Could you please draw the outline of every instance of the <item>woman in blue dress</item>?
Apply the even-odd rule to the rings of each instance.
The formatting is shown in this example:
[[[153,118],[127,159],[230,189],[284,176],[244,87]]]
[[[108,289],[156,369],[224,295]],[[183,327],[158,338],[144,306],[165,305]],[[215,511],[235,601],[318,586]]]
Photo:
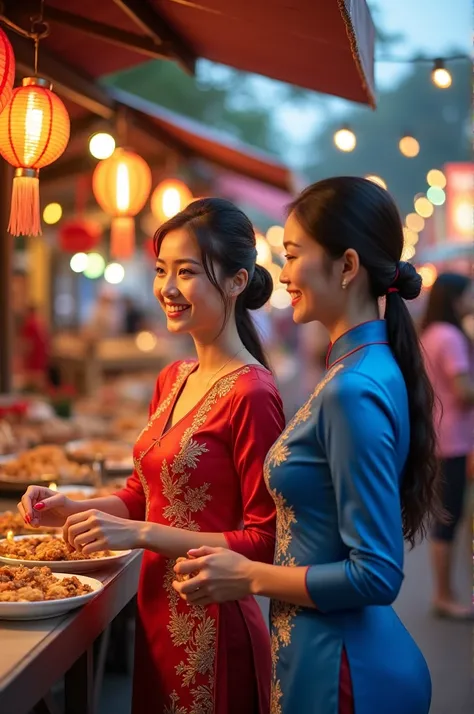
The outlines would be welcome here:
[[[291,294],[295,323],[323,322],[331,336],[326,374],[267,455],[265,476],[277,508],[277,541],[274,565],[251,562],[233,551],[205,548],[190,552],[191,561],[178,563],[175,572],[192,576],[173,585],[190,603],[201,604],[237,599],[250,593],[272,597],[271,616],[273,673],[271,714],[428,714],[431,696],[430,674],[422,654],[392,608],[403,581],[404,539],[412,546],[418,536],[424,536],[429,518],[440,515],[434,429],[432,419],[433,393],[425,372],[417,335],[404,301],[418,297],[422,282],[413,265],[400,261],[403,245],[403,231],[398,211],[388,192],[366,179],[342,176],[319,182],[306,189],[292,204],[285,228],[286,263],[281,279]],[[385,297],[385,319],[379,319],[379,301]]]

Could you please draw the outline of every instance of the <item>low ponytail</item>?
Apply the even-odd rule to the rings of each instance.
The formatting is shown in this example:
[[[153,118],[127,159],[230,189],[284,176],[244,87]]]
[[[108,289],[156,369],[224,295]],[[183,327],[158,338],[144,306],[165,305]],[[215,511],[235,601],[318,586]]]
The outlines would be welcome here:
[[[257,264],[253,275],[246,289],[239,297],[236,303],[236,312],[235,310],[236,323],[239,335],[245,347],[255,359],[268,369],[270,368],[261,340],[254,322],[249,311],[259,309],[265,305],[271,296],[273,289],[273,281],[271,275],[267,269]]]
[[[441,506],[439,487],[439,469],[436,454],[436,435],[433,420],[434,392],[426,371],[419,339],[411,316],[405,303],[406,299],[415,299],[421,292],[422,279],[410,263],[399,263],[396,281],[388,291],[386,297],[385,317],[389,343],[404,378],[407,390],[410,424],[410,446],[401,489],[402,518],[405,538],[413,548],[418,534],[422,537],[426,535],[428,523],[435,519],[444,520],[444,512]]]

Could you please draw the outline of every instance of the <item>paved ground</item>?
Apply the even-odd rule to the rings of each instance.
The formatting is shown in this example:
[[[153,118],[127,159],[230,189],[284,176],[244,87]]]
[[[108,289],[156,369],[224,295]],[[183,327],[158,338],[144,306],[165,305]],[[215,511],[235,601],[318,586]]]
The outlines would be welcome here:
[[[473,663],[473,626],[467,623],[454,623],[433,618],[430,613],[431,578],[429,564],[429,554],[427,545],[421,545],[406,556],[406,578],[395,608],[421,648],[429,664],[433,682],[433,700],[430,714],[474,714],[474,694],[472,685]],[[472,532],[470,519],[466,519],[459,541],[459,548],[456,566],[456,579],[459,591],[468,604],[470,600],[472,591]],[[130,714],[130,681],[128,677],[107,676],[104,685],[100,714]]]

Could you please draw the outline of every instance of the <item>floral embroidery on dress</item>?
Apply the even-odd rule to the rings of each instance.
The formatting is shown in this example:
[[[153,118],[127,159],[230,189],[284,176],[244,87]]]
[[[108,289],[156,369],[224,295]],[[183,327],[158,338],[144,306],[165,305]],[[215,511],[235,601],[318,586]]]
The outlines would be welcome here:
[[[147,423],[138,436],[136,443],[138,443],[143,435],[150,429],[154,422],[169,406],[184,381],[195,366],[195,362],[183,362],[179,364],[176,377],[166,398],[161,401]],[[146,505],[146,509],[145,520],[147,520],[150,506],[150,489],[142,469],[141,463],[144,457],[150,450],[154,446],[153,442],[147,449],[140,452],[139,456],[133,459],[135,469],[140,479],[145,497]]]
[[[308,400],[295,415],[267,455],[264,468],[264,475],[267,486],[275,502],[277,516],[275,564],[288,567],[295,567],[299,565],[291,554],[290,548],[293,535],[292,528],[297,522],[293,507],[287,503],[283,495],[271,486],[271,476],[272,470],[287,461],[291,455],[291,451],[286,443],[294,429],[300,424],[305,422],[311,417],[311,409],[313,401],[340,370],[345,366],[341,363],[328,372],[318,384]],[[280,647],[287,647],[291,641],[291,633],[294,626],[293,620],[299,611],[299,606],[276,600],[272,600],[271,609],[271,626],[272,688],[271,697],[270,714],[282,714],[282,706],[281,701],[283,694],[280,681],[277,676],[277,666]]]
[[[216,617],[209,614],[209,608],[185,605],[172,586],[175,575],[173,568],[176,562],[171,560],[167,563],[164,585],[168,597],[170,612],[168,627],[173,645],[184,648],[186,656],[176,667],[177,674],[181,676],[183,688],[189,686],[193,701],[190,710],[180,704],[180,695],[174,691],[169,705],[165,710],[165,714],[214,714],[214,674],[217,639]],[[163,508],[163,515],[171,526],[196,531],[200,530],[199,524],[194,518],[194,514],[202,512],[212,497],[209,492],[210,484],[204,483],[196,487],[189,486],[192,470],[197,468],[201,455],[208,452],[206,445],[194,439],[195,433],[203,426],[212,407],[221,398],[226,396],[234,386],[239,376],[250,371],[245,367],[240,370],[223,377],[212,388],[197,411],[191,425],[184,433],[180,442],[180,450],[170,464],[164,458],[161,469],[162,492],[169,504]],[[196,683],[197,674],[206,678],[205,683]]]

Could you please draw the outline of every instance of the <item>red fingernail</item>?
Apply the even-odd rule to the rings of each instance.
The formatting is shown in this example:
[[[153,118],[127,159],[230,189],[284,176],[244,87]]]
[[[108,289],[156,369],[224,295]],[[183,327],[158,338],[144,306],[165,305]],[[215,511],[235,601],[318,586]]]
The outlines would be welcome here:
[[[25,518],[24,519],[27,524],[30,524],[31,523],[31,519],[29,515],[25,515]]]
[[[41,502],[36,504],[35,503],[34,508],[35,510],[40,511],[45,507],[44,503]]]

